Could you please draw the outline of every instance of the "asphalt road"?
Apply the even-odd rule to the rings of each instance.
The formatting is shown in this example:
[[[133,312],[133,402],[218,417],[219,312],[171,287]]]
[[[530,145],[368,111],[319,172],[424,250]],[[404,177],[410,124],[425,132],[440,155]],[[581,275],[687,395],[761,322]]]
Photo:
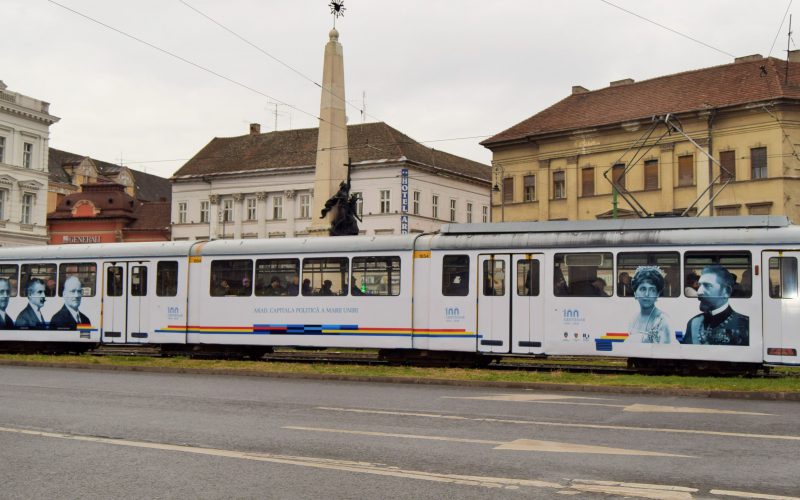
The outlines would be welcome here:
[[[800,403],[628,395],[502,390],[445,386],[401,385],[243,377],[119,372],[1,366],[0,381],[0,498],[431,498],[624,498],[728,498],[741,497],[780,498],[800,496]]]

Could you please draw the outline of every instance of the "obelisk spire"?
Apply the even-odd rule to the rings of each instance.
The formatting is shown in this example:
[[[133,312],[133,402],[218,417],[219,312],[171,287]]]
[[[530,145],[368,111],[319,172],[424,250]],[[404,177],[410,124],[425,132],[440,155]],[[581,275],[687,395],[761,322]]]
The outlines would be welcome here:
[[[312,214],[312,222],[309,232],[313,234],[326,235],[331,223],[327,220],[319,218],[322,209],[328,199],[338,191],[340,183],[347,180],[348,149],[343,57],[343,46],[338,42],[339,34],[335,27],[329,33],[329,41],[325,47],[319,123],[318,141],[313,199],[314,207]],[[330,5],[334,20],[343,14],[344,9],[343,2],[334,0]]]

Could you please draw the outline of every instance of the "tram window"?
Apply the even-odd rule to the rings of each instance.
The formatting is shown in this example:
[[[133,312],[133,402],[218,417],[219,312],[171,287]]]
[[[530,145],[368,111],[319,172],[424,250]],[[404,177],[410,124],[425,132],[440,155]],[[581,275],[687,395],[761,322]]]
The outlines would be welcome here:
[[[54,297],[56,293],[57,266],[54,264],[44,264],[23,264],[21,267],[21,283],[23,287],[20,292],[23,297],[27,297],[27,289],[34,280],[38,280],[45,285],[45,297]]]
[[[299,259],[262,259],[256,261],[256,270],[255,281],[256,285],[255,292],[255,296],[295,296],[299,294]]]
[[[349,262],[347,258],[330,257],[328,258],[309,258],[303,260],[303,276],[304,280],[303,291],[304,296],[309,294],[321,296],[342,295],[347,295],[346,281],[349,273]],[[304,283],[307,279],[309,284]]]
[[[396,256],[389,257],[353,257],[350,287],[350,295],[391,296],[396,296],[400,294],[400,258]]]
[[[496,260],[493,258],[483,261],[483,275],[484,279],[483,294],[485,296],[501,296],[505,294],[505,262],[501,260]]]
[[[177,295],[178,285],[178,261],[161,261],[157,263],[156,273],[157,271],[156,282],[156,295],[163,297],[171,297]]]
[[[613,283],[613,258],[611,253],[579,253],[555,254],[554,263],[554,295],[559,296],[596,297],[608,297],[612,289],[609,283]]]
[[[540,264],[539,260],[533,259],[526,259],[517,261],[517,294],[520,296],[538,296],[540,292],[540,287],[539,283],[540,275]]]
[[[107,288],[106,293],[107,296],[114,297],[122,296],[124,292],[123,281],[123,271],[121,266],[109,266],[107,269],[106,284]]]
[[[88,262],[90,263],[66,263],[60,265],[59,270],[58,292],[59,296],[63,296],[64,284],[68,278],[74,277],[80,280],[82,291],[82,297],[88,297],[95,296],[96,292],[97,272],[97,267],[96,263]]]
[[[770,297],[775,298],[792,299],[798,297],[798,266],[796,257],[771,257],[769,260],[769,293]]]
[[[0,280],[4,279],[7,280],[10,287],[9,296],[16,297],[18,293],[17,291],[18,287],[19,277],[18,279],[19,270],[19,266],[14,264],[5,264],[0,266]]]
[[[442,294],[445,296],[467,296],[469,289],[469,256],[465,255],[448,255],[443,257],[442,284]]]
[[[633,252],[629,253],[618,253],[617,258],[617,268],[616,295],[622,297],[633,297],[635,290],[632,284],[637,283],[637,273],[642,273],[640,279],[650,273],[650,280],[662,281],[663,285],[659,297],[678,297],[680,293],[680,257],[678,252]],[[661,280],[652,273],[660,276]],[[652,283],[658,287],[659,283]]]
[[[730,273],[730,282],[727,286],[731,298],[744,298],[752,296],[752,260],[750,252],[734,251],[712,251],[707,252],[687,252],[684,256],[684,287],[686,296],[695,297],[697,292],[693,294],[690,289],[698,289],[702,280],[703,270],[710,266],[711,271],[720,267]],[[697,280],[697,284],[692,284],[693,280]]]
[[[253,261],[248,259],[241,259],[237,260],[216,260],[211,262],[211,269],[210,292],[212,296],[250,296],[252,292]]]
[[[131,296],[147,296],[147,266],[133,266],[130,273],[131,289]]]

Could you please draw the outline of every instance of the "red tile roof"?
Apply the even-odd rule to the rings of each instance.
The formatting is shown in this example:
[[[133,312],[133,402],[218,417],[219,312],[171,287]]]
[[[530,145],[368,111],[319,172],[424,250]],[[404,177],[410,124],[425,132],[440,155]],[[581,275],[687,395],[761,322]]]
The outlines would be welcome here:
[[[788,82],[785,81],[786,61],[773,58],[740,61],[739,62],[664,76],[634,83],[613,86],[590,92],[573,94],[531,117],[481,142],[484,146],[491,148],[507,141],[514,141],[533,136],[622,123],[670,113],[674,114],[716,108],[724,108],[779,99],[800,99],[800,63],[790,61]]]
[[[185,176],[200,176],[234,172],[270,169],[280,170],[315,166],[318,128],[310,128],[224,138],[215,138],[174,174],[173,179]],[[403,157],[410,161],[425,165],[436,170],[452,172],[459,175],[471,177],[489,182],[490,166],[424,146],[383,122],[348,125],[348,147],[353,163],[387,160],[397,160]]]

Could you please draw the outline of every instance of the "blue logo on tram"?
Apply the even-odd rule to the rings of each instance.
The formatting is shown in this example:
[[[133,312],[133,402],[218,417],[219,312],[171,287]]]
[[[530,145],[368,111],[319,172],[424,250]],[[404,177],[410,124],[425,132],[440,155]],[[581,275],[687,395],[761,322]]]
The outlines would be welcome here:
[[[585,318],[581,314],[580,310],[576,309],[564,309],[562,314],[563,316],[563,322],[568,324],[572,324],[584,322]]]

